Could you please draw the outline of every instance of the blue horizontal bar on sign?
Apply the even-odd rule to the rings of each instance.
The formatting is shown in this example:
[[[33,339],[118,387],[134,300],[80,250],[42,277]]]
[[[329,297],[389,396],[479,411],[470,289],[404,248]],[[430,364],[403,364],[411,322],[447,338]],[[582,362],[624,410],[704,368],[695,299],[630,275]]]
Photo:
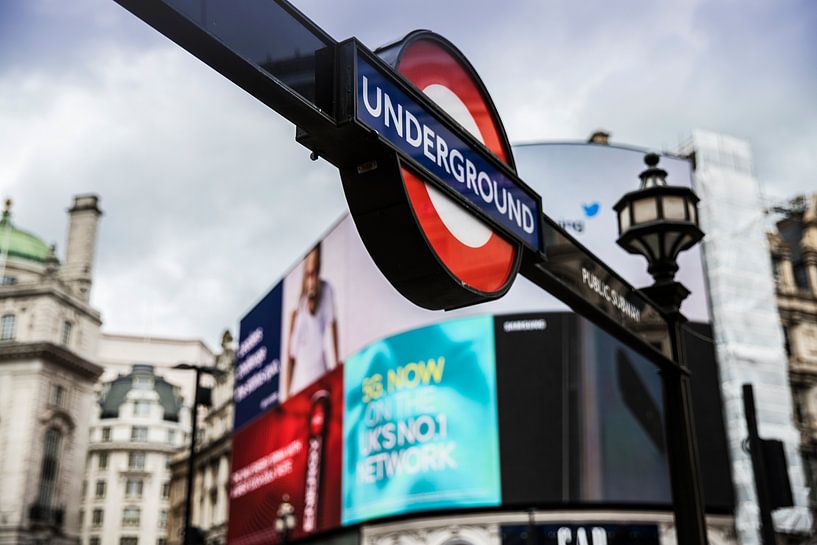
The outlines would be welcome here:
[[[425,108],[384,73],[359,54],[356,61],[357,82],[356,117],[359,122],[376,131],[395,148],[431,173],[463,200],[480,210],[491,220],[528,247],[540,250],[539,200],[484,156],[485,152],[476,148],[457,135],[454,129]]]

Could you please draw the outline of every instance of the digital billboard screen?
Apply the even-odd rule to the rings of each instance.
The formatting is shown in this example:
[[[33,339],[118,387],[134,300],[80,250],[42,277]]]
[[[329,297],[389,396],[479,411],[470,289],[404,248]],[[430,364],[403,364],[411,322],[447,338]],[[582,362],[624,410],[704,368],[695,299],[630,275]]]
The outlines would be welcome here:
[[[495,315],[495,338],[502,494],[503,506],[562,505],[671,506],[671,493],[664,426],[663,393],[660,374],[652,363],[579,315],[563,312]],[[734,505],[717,370],[713,346],[704,339],[711,338],[711,325],[692,323],[696,335],[685,335],[685,348],[690,355],[693,399],[697,408],[695,418],[707,512],[730,513]]]
[[[500,487],[493,331],[493,319],[488,315],[443,322],[413,330],[375,342],[348,359],[345,364],[345,384],[343,522],[347,524],[374,518],[431,509],[499,505]]]
[[[507,505],[525,505],[547,503],[575,504],[590,503],[669,505],[671,498],[663,425],[663,400],[660,376],[653,364],[596,326],[572,313],[526,313],[496,316],[495,334],[502,471],[503,503]]]
[[[270,407],[282,401],[372,341],[441,320],[441,314],[412,305],[395,290],[372,262],[349,216],[344,216],[317,245],[310,249],[241,322],[237,368],[243,372],[236,394],[236,430]],[[623,194],[637,188],[637,175],[643,168],[644,151],[605,145],[543,144],[515,147],[515,155],[520,174],[542,195],[546,213],[559,220],[572,235],[635,286],[651,284],[643,258],[627,254],[616,245],[617,227],[613,204]],[[569,310],[564,304],[520,275],[506,295],[498,300],[445,313],[446,318],[472,315]],[[697,248],[683,255],[679,278],[692,292],[682,308],[690,320],[709,322],[701,253]],[[669,172],[669,181],[674,184],[691,185],[691,163],[687,160],[665,155],[659,164]],[[267,344],[264,359],[259,356],[259,327]]]
[[[252,545],[276,538],[271,525],[283,503],[292,505],[296,526],[290,537],[297,538],[370,520],[419,512],[476,507],[528,507],[532,505],[606,505],[670,508],[671,497],[663,423],[663,401],[660,377],[653,364],[599,328],[571,312],[471,316],[456,318],[389,336],[366,345],[325,374],[237,431],[233,438],[233,468],[231,476],[231,542]],[[710,416],[720,404],[712,347],[702,343],[708,328],[696,325],[700,336],[687,338],[700,377],[693,383],[693,396],[706,411],[698,413],[704,483],[708,511],[728,512],[733,508],[723,424]]]
[[[241,320],[236,368],[234,452],[230,533],[243,545],[270,538],[274,515],[284,501],[293,506],[298,525],[293,538],[373,519],[416,512],[467,507],[586,504],[669,506],[670,498],[660,380],[654,365],[592,324],[567,311],[565,305],[521,276],[501,300],[443,313],[427,311],[408,302],[387,281],[369,258],[350,217],[345,215]],[[643,152],[607,146],[547,145],[517,147],[519,171],[544,197],[545,208],[589,248],[635,285],[645,284],[645,263],[617,248],[613,198],[636,188]],[[721,419],[709,419],[698,428],[706,431],[702,453],[709,506],[723,512],[731,508],[731,487]],[[698,346],[695,364],[704,367],[692,392],[711,414],[720,414],[718,380],[712,345]],[[694,290],[685,308],[692,319],[708,321],[701,254],[691,252],[682,280]],[[319,390],[321,417],[328,421],[319,473],[309,474],[310,408]],[[661,160],[673,183],[689,184],[691,167],[685,159],[666,157]],[[411,397],[400,386],[411,383]],[[549,184],[557,184],[560,190],[547,192]]]
[[[278,539],[272,524],[283,504],[290,504],[297,524],[290,537],[298,538],[357,522],[416,511],[500,504],[499,445],[497,419],[493,318],[485,315],[451,320],[388,337],[368,345],[235,432],[230,487],[230,543],[253,545]]]
[[[233,436],[233,453],[230,483],[230,507],[229,542],[236,545],[251,545],[268,543],[278,538],[273,524],[284,502],[293,506],[296,522],[290,537],[299,538],[317,532],[338,527],[340,523],[341,468],[343,400],[342,368],[323,376],[284,403],[256,418]]]
[[[282,286],[279,284],[264,297],[240,322],[239,331],[240,342],[236,355],[234,397],[235,408],[234,419],[234,428],[238,429],[265,410],[278,404],[279,396],[281,333]]]

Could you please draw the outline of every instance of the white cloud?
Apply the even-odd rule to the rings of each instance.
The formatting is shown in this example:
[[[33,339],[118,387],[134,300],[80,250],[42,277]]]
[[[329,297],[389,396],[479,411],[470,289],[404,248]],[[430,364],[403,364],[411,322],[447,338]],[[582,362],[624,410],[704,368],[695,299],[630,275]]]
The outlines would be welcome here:
[[[73,193],[99,192],[103,209],[94,300],[111,330],[217,338],[222,327],[233,326],[237,319],[345,207],[336,170],[322,162],[310,163],[307,150],[295,143],[293,126],[109,0],[84,0],[69,4],[49,0],[27,14],[26,26],[13,26],[16,49],[0,41],[7,55],[0,59],[0,192],[14,196],[17,221],[52,242],[64,240],[65,210]],[[812,180],[817,164],[812,148],[817,136],[815,38],[809,33],[817,21],[817,9],[808,0],[758,1],[740,4],[710,0],[663,3],[636,2],[516,2],[498,10],[496,2],[449,2],[387,3],[369,0],[341,4],[303,0],[297,5],[338,39],[356,35],[373,48],[414,28],[432,28],[456,42],[479,70],[493,96],[512,140],[582,139],[599,126],[611,130],[615,141],[668,148],[697,126],[746,137],[754,145],[759,174],[769,192],[783,196],[816,187]]]
[[[141,53],[104,52],[91,61],[91,77],[83,81],[55,82],[42,74],[27,74],[24,79],[0,80],[0,95],[19,98],[11,102],[0,102],[0,179],[10,181],[1,188],[16,199],[16,219],[48,240],[61,240],[64,235],[64,210],[75,192],[97,192],[105,212],[100,231],[94,303],[103,310],[106,327],[112,330],[217,338],[222,327],[233,327],[238,316],[344,208],[336,171],[325,163],[310,162],[307,150],[294,142],[294,127],[181,50],[163,48]]]

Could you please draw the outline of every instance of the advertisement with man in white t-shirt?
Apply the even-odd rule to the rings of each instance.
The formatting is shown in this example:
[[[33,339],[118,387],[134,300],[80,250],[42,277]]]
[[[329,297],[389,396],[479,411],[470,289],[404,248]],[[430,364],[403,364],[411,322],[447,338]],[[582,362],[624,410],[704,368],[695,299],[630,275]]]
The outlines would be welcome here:
[[[332,369],[339,365],[338,330],[334,291],[329,283],[321,278],[321,248],[320,244],[312,249],[304,260],[302,284],[297,306],[293,311],[289,323],[283,397],[285,399],[307,386]],[[326,354],[326,334],[330,335],[332,354]]]

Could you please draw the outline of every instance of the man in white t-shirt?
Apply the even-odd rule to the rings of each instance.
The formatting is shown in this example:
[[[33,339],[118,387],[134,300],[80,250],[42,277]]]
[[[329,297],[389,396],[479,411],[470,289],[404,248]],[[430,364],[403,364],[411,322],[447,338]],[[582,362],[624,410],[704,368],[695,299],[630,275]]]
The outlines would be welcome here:
[[[338,334],[333,291],[330,285],[320,278],[321,250],[318,244],[305,258],[302,286],[297,308],[293,311],[290,326],[287,361],[286,386],[284,392],[284,399],[304,388],[338,365]],[[333,354],[331,364],[324,348],[324,339],[327,329],[331,329]]]

